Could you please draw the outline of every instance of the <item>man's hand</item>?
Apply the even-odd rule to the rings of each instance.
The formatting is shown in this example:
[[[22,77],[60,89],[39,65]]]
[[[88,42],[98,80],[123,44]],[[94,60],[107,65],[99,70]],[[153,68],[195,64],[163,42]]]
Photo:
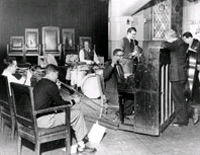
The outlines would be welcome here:
[[[76,103],[80,103],[80,97],[77,95],[72,95],[71,97],[75,102]]]
[[[87,64],[94,64],[94,61],[90,60],[87,60]]]
[[[29,79],[31,78],[33,74],[32,75],[32,71],[28,70],[27,73],[26,78]]]
[[[114,56],[112,59],[112,63],[111,64],[113,68],[114,66],[114,65],[118,63],[118,58]]]
[[[131,53],[132,57],[137,57],[138,53],[139,52],[135,51]]]
[[[200,64],[197,65],[197,70],[200,71]]]
[[[58,79],[56,82],[56,84],[58,87],[58,89],[61,89],[61,83]]]

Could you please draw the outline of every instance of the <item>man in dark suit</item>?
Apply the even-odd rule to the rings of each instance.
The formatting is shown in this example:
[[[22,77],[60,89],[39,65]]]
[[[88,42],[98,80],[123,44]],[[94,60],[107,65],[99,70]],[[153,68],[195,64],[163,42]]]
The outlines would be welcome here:
[[[169,50],[170,52],[170,57],[171,61],[169,71],[169,76],[171,83],[172,97],[174,101],[176,117],[176,121],[173,124],[173,126],[180,126],[187,125],[188,123],[188,106],[186,101],[184,92],[185,88],[185,85],[187,80],[187,76],[185,68],[186,66],[186,53],[188,46],[181,38],[178,38],[176,33],[174,30],[170,29],[165,33],[166,41],[160,46],[163,48],[165,48]]]
[[[118,67],[122,67],[120,65],[120,61],[121,61],[123,57],[123,53],[121,49],[115,49],[113,52],[113,56],[111,61],[105,63],[105,67],[103,73],[104,80],[105,84],[105,93],[106,99],[108,104],[113,105],[119,105],[118,94],[118,79],[119,81],[122,77],[123,79],[123,69],[121,73],[120,72]]]
[[[137,31],[135,27],[129,27],[127,31],[127,35],[123,38],[121,43],[122,49],[124,53],[124,57],[123,62],[122,64],[125,76],[127,76],[131,75],[135,73],[138,62],[139,57],[140,58],[142,50],[138,45],[138,41],[135,39]]]

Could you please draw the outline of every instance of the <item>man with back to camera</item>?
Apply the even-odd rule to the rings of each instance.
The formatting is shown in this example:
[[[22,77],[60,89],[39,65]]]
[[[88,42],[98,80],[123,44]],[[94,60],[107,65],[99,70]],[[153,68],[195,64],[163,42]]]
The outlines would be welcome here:
[[[175,120],[172,125],[175,127],[186,126],[188,123],[188,103],[186,102],[184,90],[185,90],[185,86],[187,79],[186,70],[185,72],[186,62],[186,53],[188,46],[182,39],[183,38],[178,38],[177,34],[174,30],[170,29],[171,30],[166,31],[165,35],[166,41],[162,43],[161,48],[165,48],[169,50],[170,54],[170,58],[171,62],[169,66],[169,78],[171,82],[171,87],[172,99],[174,100],[175,112],[176,116]]]
[[[87,130],[84,118],[80,110],[80,104],[79,106],[80,99],[79,97],[75,97],[70,101],[64,101],[60,95],[58,85],[56,84],[58,77],[58,67],[52,64],[49,64],[45,69],[45,75],[35,86],[33,92],[34,90],[35,105],[35,109],[38,110],[55,106],[56,105],[60,105],[69,104],[73,105],[71,108],[71,112],[70,121],[72,127],[75,132],[75,134],[78,146],[77,151],[81,153],[92,153],[96,152],[96,148],[91,148],[85,145],[84,139],[87,135]],[[37,119],[38,127],[45,128],[50,128],[65,124],[65,112],[60,112],[56,113],[52,113],[43,115],[38,117]]]

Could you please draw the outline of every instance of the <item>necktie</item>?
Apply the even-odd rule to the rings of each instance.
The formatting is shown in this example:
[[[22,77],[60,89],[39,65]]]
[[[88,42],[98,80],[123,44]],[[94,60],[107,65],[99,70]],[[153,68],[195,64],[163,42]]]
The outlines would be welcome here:
[[[121,65],[117,64],[116,67],[116,68],[118,75],[118,82],[119,82],[123,81],[124,75],[124,73]]]
[[[132,39],[130,41],[130,48],[133,49],[134,47],[134,43]]]

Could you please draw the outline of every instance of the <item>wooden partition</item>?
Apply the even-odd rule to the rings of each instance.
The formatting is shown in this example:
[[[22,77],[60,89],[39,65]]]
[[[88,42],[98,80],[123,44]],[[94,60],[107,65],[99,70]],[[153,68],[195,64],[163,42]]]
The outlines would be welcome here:
[[[166,127],[170,124],[174,117],[174,107],[173,102],[171,96],[171,86],[169,80],[168,67],[169,69],[169,55],[163,55],[163,54],[158,47],[150,47],[146,53],[143,59],[143,63],[138,66],[138,70],[135,77],[136,82],[135,105],[135,113],[133,131],[137,133],[148,134],[148,135],[159,136],[161,132],[163,132]]]

